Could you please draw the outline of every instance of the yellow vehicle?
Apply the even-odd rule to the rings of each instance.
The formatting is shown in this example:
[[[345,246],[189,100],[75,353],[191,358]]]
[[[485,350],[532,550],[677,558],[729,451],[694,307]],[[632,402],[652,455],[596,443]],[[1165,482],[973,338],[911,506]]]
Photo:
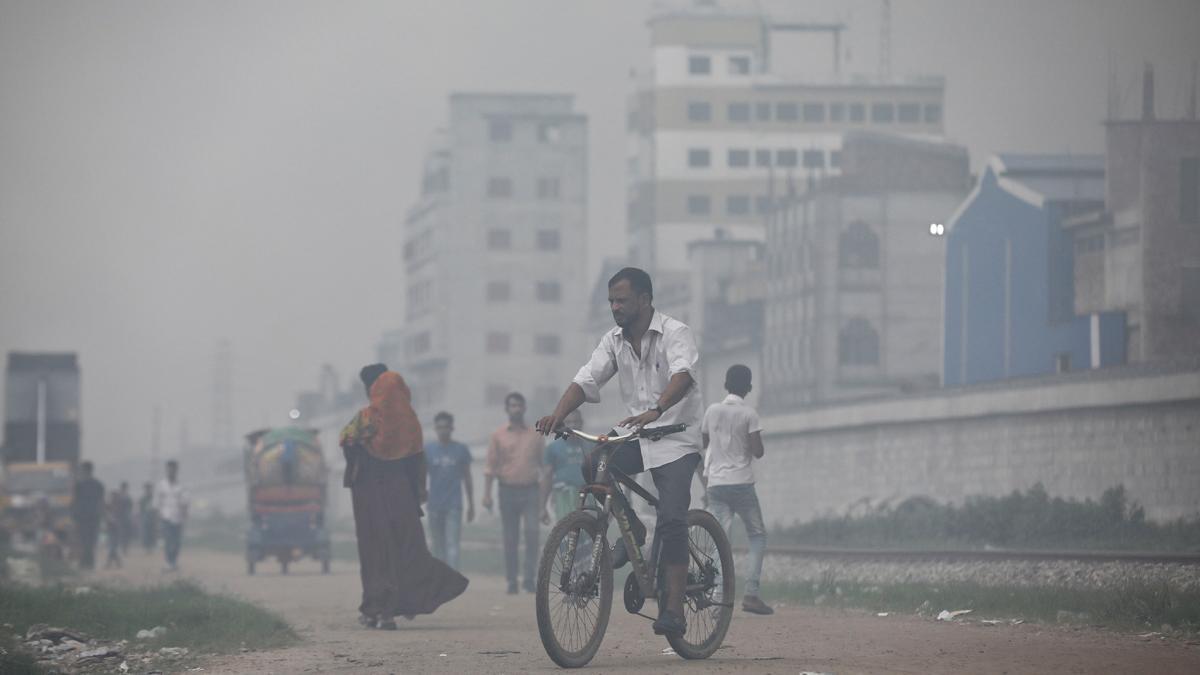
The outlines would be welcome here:
[[[0,529],[15,543],[34,543],[40,546],[46,544],[40,540],[51,535],[62,543],[67,542],[73,526],[70,513],[73,494],[73,468],[69,462],[13,462],[4,467],[0,483]]]

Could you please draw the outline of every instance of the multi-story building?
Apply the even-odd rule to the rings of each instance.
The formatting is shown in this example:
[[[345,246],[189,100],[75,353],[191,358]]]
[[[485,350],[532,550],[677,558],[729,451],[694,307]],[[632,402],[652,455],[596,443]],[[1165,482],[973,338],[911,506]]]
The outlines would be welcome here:
[[[730,239],[763,242],[772,181],[779,195],[790,180],[805,185],[810,178],[837,176],[842,172],[843,136],[848,131],[865,129],[938,136],[943,132],[944,83],[940,77],[884,78],[842,74],[838,44],[844,25],[783,22],[760,13],[724,10],[712,2],[699,2],[687,8],[659,13],[649,20],[652,64],[631,98],[628,120],[629,144],[628,228],[631,263],[655,272],[687,269],[688,243],[712,238],[722,229]],[[816,39],[829,38],[834,56],[830,70],[824,77],[799,77],[788,74],[789,60],[772,52],[788,35]]]
[[[1153,72],[1148,70],[1143,83],[1143,107],[1141,119],[1107,121],[1105,209],[1071,219],[1065,224],[1073,231],[1075,250],[1075,312],[1082,314],[1122,310],[1127,316],[1127,355],[1131,363],[1200,356],[1200,123],[1195,114],[1195,91],[1188,119],[1157,119],[1154,110]]]
[[[824,402],[935,387],[940,384],[942,316],[943,238],[930,235],[930,224],[943,223],[961,202],[969,185],[968,157],[965,148],[939,140],[863,131],[844,134],[841,174],[820,179],[806,189],[794,188],[776,204],[767,229],[765,335],[763,354],[763,409],[778,411]]]
[[[387,335],[380,346],[380,358],[399,367],[412,388],[416,411],[428,424],[439,409],[455,414],[459,438],[477,444],[503,420],[503,400],[510,391],[521,391],[530,403],[530,415],[550,409],[577,368],[585,343],[581,330],[585,319],[586,279],[587,119],[573,110],[573,96],[561,94],[460,94],[450,96],[450,123],[426,158],[421,198],[408,212],[405,225],[404,264],[408,281],[404,327]]]
[[[1114,312],[1078,316],[1074,307],[1074,242],[1063,221],[1104,206],[1104,157],[1099,155],[1033,155],[1003,154],[992,157],[971,195],[947,222],[945,274],[944,384],[955,385],[1121,364],[1125,361],[1125,314]]]

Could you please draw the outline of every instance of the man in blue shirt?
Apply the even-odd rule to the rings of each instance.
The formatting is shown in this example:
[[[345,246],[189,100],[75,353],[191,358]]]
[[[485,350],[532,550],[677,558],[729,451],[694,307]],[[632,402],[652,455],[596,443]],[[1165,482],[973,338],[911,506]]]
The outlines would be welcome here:
[[[465,487],[467,503],[467,522],[474,520],[473,487],[470,471],[471,456],[467,447],[460,443],[452,441],[454,418],[450,413],[442,411],[435,416],[436,441],[427,442],[424,447],[428,477],[428,500],[426,505],[432,542],[431,547],[433,555],[453,568],[458,569],[463,508],[462,492]]]
[[[543,508],[543,523],[550,524],[552,518],[556,523],[578,507],[578,494],[583,483],[582,463],[588,449],[577,437],[572,436],[566,439],[557,439],[545,447],[541,480],[541,492]],[[564,426],[578,430],[583,430],[582,414],[577,410],[569,414],[564,420]],[[548,512],[546,508],[552,494],[554,499]]]

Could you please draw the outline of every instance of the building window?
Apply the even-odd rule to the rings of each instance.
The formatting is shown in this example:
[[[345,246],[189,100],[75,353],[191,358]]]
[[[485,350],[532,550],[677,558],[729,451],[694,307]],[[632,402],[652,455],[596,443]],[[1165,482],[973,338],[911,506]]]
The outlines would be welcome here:
[[[917,103],[902,103],[897,106],[897,118],[900,123],[916,123],[920,122],[921,106]]]
[[[511,232],[506,229],[489,229],[487,235],[487,246],[489,250],[507,250],[511,249]]]
[[[841,151],[835,150],[830,152],[830,168],[841,168],[841,158],[842,154]]]
[[[687,210],[688,214],[697,216],[702,215],[709,215],[711,211],[711,201],[709,195],[689,195],[687,198]]]
[[[688,64],[689,73],[692,75],[709,75],[711,72],[711,58],[708,56],[694,55],[689,57]]]
[[[561,238],[559,230],[539,230],[537,233],[537,245],[539,250],[546,251],[558,251],[561,247]]]
[[[536,354],[547,355],[558,355],[561,351],[561,340],[560,336],[551,334],[540,334],[535,336],[534,341],[534,350]]]
[[[871,112],[871,118],[873,123],[889,123],[894,122],[895,114],[894,105],[890,103],[877,103],[872,105]]]
[[[728,57],[728,71],[730,75],[742,76],[750,74],[751,66],[751,60],[749,56],[734,55]]]
[[[410,356],[419,356],[429,351],[432,343],[430,332],[426,331],[409,337],[407,341],[407,350]]]
[[[536,298],[539,302],[556,303],[560,302],[561,298],[561,288],[559,282],[555,281],[539,281],[536,285]]]
[[[879,241],[877,236],[867,224],[861,221],[853,221],[839,237],[839,267],[847,269],[877,269],[879,265]]]
[[[727,105],[727,115],[728,121],[741,123],[750,121],[750,104],[745,102],[734,102]]]
[[[757,121],[769,121],[771,118],[771,103],[767,102],[758,102],[755,106],[755,116]]]
[[[494,406],[504,405],[506,399],[511,390],[507,384],[501,384],[490,383],[485,385],[484,390],[485,405],[496,405]]]
[[[489,121],[489,128],[488,137],[491,142],[506,142],[511,141],[513,133],[513,128],[511,120],[499,119],[493,119]]]
[[[942,121],[942,106],[939,104],[926,104],[924,107],[924,121],[928,124],[940,124]]]
[[[511,286],[509,282],[505,281],[493,281],[488,283],[486,290],[486,297],[488,302],[508,302],[511,298]]]
[[[557,177],[544,177],[538,179],[537,188],[537,197],[542,200],[556,200],[560,198],[560,179]]]
[[[726,211],[727,215],[746,215],[750,213],[750,197],[747,195],[729,195],[726,199]]]
[[[693,148],[688,150],[688,166],[694,168],[705,168],[710,166],[710,150],[701,148]]]
[[[778,102],[776,106],[775,114],[777,121],[786,122],[792,122],[797,121],[799,115],[798,106],[795,102]]]
[[[759,167],[769,167],[772,163],[771,159],[772,155],[772,151],[769,149],[757,149],[755,152],[755,164]]]
[[[538,125],[537,137],[539,142],[546,143],[558,143],[561,137],[561,127],[556,123],[545,122]]]
[[[729,149],[727,156],[728,166],[732,168],[744,168],[750,166],[750,151],[747,149]]]
[[[808,123],[821,123],[825,121],[825,105],[822,103],[805,103],[802,108],[803,120]]]
[[[489,354],[508,354],[511,350],[511,338],[510,334],[501,332],[488,332],[486,336],[486,352]]]
[[[839,365],[865,365],[870,366],[879,364],[879,335],[866,319],[858,317],[849,320],[839,333]]]
[[[860,123],[865,122],[865,105],[862,103],[851,103],[848,109],[850,122]]]
[[[694,101],[688,103],[687,112],[689,121],[696,122],[710,122],[712,114],[711,109],[711,104],[707,102]]]
[[[1055,360],[1055,373],[1066,373],[1071,371],[1071,356],[1069,352],[1064,352],[1062,353],[1057,353],[1054,358]]]
[[[821,169],[825,168],[824,153],[822,150],[805,150],[803,154],[803,166],[808,169]]]
[[[770,213],[772,209],[772,200],[770,196],[766,195],[759,195],[755,197],[755,208],[757,213],[762,214]]]
[[[1180,165],[1180,220],[1184,223],[1200,223],[1200,158],[1182,158]]]
[[[777,166],[786,167],[793,167],[797,166],[798,160],[798,152],[794,149],[781,149],[776,152],[775,163]]]
[[[830,103],[829,110],[830,122],[842,122],[845,120],[846,110],[845,104],[840,102]]]
[[[512,197],[512,182],[510,178],[504,177],[493,177],[488,180],[487,192],[488,198],[499,199],[505,199]]]
[[[1105,242],[1104,233],[1080,237],[1076,240],[1075,247],[1077,253],[1085,253],[1099,251],[1103,251]]]

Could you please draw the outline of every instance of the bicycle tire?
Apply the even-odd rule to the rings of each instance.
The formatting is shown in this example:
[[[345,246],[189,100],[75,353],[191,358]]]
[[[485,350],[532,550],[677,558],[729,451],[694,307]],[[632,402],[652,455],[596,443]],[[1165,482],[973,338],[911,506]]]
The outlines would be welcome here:
[[[604,538],[597,516],[587,511],[577,511],[568,515],[556,524],[547,537],[539,565],[536,592],[536,611],[539,634],[544,647],[550,659],[563,668],[575,668],[584,666],[594,657],[605,634],[612,607],[613,572],[610,552],[606,541],[602,541],[599,574],[598,602],[590,635],[585,635],[579,646],[564,645],[567,627],[562,623],[563,614],[554,612],[557,606],[567,607],[568,603],[580,601],[577,596],[563,592],[555,578],[561,579],[566,556],[560,557],[560,546],[571,531],[585,532],[592,538]]]
[[[733,614],[733,606],[712,605],[698,610],[696,606],[697,598],[690,595],[684,601],[684,610],[687,629],[683,635],[667,635],[668,643],[680,657],[687,659],[706,659],[716,652],[726,636]],[[696,548],[704,549],[700,553],[707,556],[715,552],[721,581],[719,602],[732,604],[736,582],[732,551],[727,535],[714,516],[706,511],[694,509],[689,511],[687,518],[689,538],[689,582],[703,574],[696,561]],[[710,593],[705,597],[709,601],[714,600],[714,595]],[[701,540],[706,535],[707,541]]]

